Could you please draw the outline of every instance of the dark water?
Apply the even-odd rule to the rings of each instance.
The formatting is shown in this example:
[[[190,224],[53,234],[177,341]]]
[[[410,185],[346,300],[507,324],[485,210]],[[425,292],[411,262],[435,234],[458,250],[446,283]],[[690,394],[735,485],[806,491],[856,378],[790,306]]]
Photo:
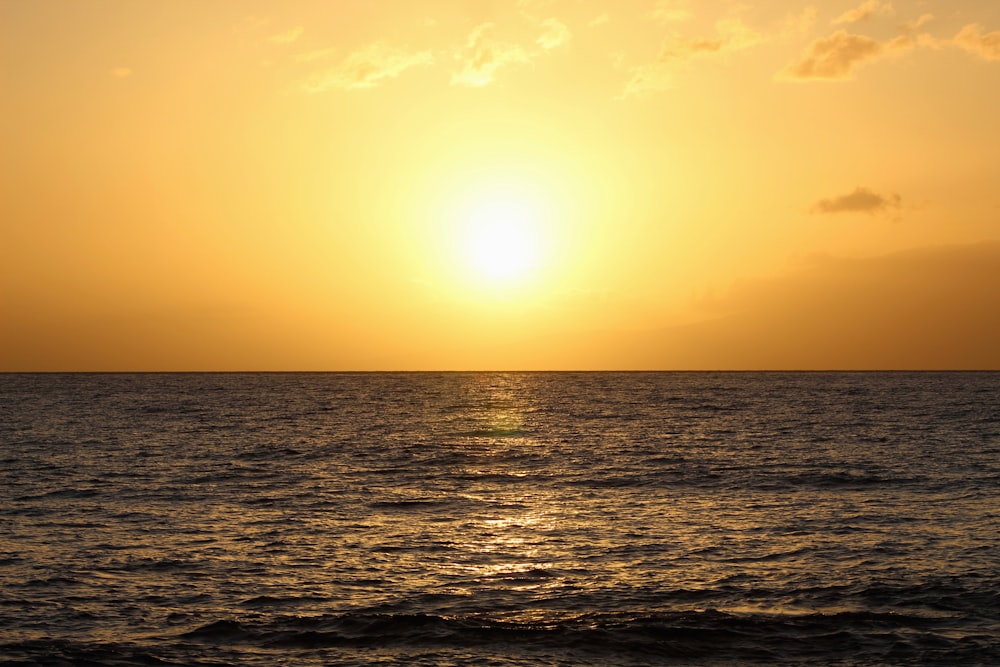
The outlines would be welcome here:
[[[0,385],[0,663],[47,665],[333,665],[958,664],[1000,664],[1000,373],[873,373],[483,374],[5,375]]]

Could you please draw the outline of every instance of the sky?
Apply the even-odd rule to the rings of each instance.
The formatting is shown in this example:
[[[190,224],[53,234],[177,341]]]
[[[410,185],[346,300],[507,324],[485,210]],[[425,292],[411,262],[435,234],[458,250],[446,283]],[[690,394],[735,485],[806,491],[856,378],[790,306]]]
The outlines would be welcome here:
[[[1000,369],[1000,4],[992,0],[832,0],[823,2],[700,0],[334,0],[173,2],[0,0],[0,371],[920,369]]]

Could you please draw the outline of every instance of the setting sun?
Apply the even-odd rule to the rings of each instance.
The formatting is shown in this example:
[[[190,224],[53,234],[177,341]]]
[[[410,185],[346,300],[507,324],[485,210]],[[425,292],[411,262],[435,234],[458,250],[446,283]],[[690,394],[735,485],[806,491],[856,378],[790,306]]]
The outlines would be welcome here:
[[[493,282],[506,283],[526,279],[542,262],[539,211],[528,201],[500,196],[473,203],[465,215],[462,243],[466,261],[473,272]]]
[[[1000,325],[999,125],[992,112],[1000,103],[1000,3],[956,0],[932,15],[925,0],[838,0],[828,3],[637,0],[608,3],[591,0],[291,2],[140,3],[0,2],[4,103],[0,143],[0,370],[407,369],[983,368],[1000,366],[994,332]]]
[[[833,663],[999,664],[1000,588],[1000,344],[1000,0],[160,0],[0,0],[0,592],[0,664],[140,664],[495,664]]]

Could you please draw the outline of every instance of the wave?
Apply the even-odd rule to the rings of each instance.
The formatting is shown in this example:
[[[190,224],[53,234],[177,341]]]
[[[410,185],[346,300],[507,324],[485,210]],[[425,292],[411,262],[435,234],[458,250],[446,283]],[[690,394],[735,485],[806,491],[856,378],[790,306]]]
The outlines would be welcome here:
[[[539,652],[586,657],[677,658],[751,662],[822,660],[827,662],[864,656],[866,661],[904,662],[912,660],[957,659],[963,654],[981,663],[1000,657],[1000,640],[988,634],[955,636],[947,631],[948,619],[911,614],[850,611],[792,614],[736,613],[708,610],[704,611],[637,614],[614,613],[584,614],[553,620],[510,620],[472,616],[442,616],[427,614],[354,613],[308,617],[287,616],[268,621],[219,619],[184,632],[177,639],[215,645],[235,645],[264,648],[307,649],[343,647],[366,648],[403,646],[442,651],[481,650],[521,654]]]
[[[1000,375],[549,374],[457,375],[8,376],[11,401],[0,401],[0,664],[47,665],[430,665],[847,663],[1000,664],[1000,580],[997,567],[998,439]]]
[[[481,438],[512,438],[523,437],[529,435],[527,431],[517,428],[491,428],[457,432],[452,435],[458,437]]]

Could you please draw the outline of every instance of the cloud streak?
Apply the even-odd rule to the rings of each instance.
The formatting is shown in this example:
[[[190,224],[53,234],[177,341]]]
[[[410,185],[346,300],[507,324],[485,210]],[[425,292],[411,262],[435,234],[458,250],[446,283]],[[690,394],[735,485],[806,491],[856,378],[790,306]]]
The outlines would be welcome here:
[[[308,63],[327,58],[333,55],[335,51],[334,47],[327,48],[315,49],[297,54],[293,57],[297,62]]]
[[[748,49],[766,41],[766,37],[746,24],[739,18],[722,19],[716,23],[716,35],[712,37],[674,37],[665,42],[656,61],[634,68],[632,77],[626,85],[623,96],[641,96],[670,88],[672,84],[674,67],[686,61],[700,57],[712,57]]]
[[[304,31],[304,27],[298,26],[285,31],[272,35],[267,38],[267,41],[273,44],[282,45],[289,44],[297,41]]]
[[[383,80],[400,76],[403,72],[414,67],[429,65],[435,61],[429,50],[412,52],[378,41],[350,54],[335,67],[314,75],[303,81],[300,87],[303,92],[312,94],[324,92],[333,89],[368,89],[379,85]]]
[[[845,12],[831,22],[835,25],[847,25],[861,22],[869,18],[876,13],[888,13],[892,11],[892,5],[887,2],[884,3],[879,0],[867,0],[859,6]]]

